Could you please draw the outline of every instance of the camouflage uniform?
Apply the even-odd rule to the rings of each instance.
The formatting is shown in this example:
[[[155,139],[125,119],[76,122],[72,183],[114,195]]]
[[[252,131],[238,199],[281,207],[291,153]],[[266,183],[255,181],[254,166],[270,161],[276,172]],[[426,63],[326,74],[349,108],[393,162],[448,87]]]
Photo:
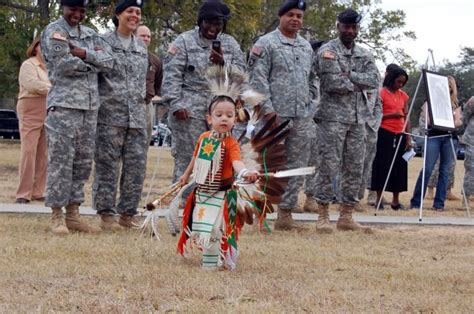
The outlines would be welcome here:
[[[362,178],[359,193],[359,200],[364,197],[365,189],[370,189],[371,180],[372,174],[372,166],[376,153],[376,148],[377,142],[378,132],[383,116],[382,105],[378,90],[374,90],[367,93],[368,95],[368,100],[369,104],[372,109],[372,113],[371,117],[367,121],[365,129],[366,129],[365,152]]]
[[[378,88],[380,79],[378,70],[371,53],[355,44],[352,49],[347,49],[339,39],[333,39],[321,47],[318,53],[317,71],[320,79],[321,89],[321,101],[315,116],[321,121],[319,127],[325,131],[320,133],[321,164],[316,177],[315,191],[317,192],[315,199],[321,204],[329,204],[334,195],[332,182],[337,172],[341,169],[340,193],[341,197],[340,201],[343,205],[352,206],[359,202],[358,196],[361,183],[365,151],[365,126],[373,114],[367,99],[367,90]],[[348,76],[340,75],[344,72],[350,72]]]
[[[205,74],[207,70],[212,64],[209,59],[212,41],[202,38],[199,33],[199,29],[197,27],[179,35],[170,47],[164,62],[164,75],[162,89],[162,94],[169,107],[168,123],[173,137],[172,152],[175,162],[173,177],[173,181],[177,180],[184,172],[192,158],[195,145],[198,138],[207,128],[205,117],[207,113],[207,108],[212,96],[209,92]],[[237,42],[232,36],[220,33],[215,40],[220,40],[226,65],[236,66],[241,70],[245,70],[244,56]],[[176,119],[173,113],[181,109],[187,109],[190,118],[184,121]]]
[[[47,26],[42,35],[41,42],[41,47],[52,86],[47,98],[48,113],[45,123],[48,140],[48,165],[46,206],[58,208],[72,204],[81,204],[84,200],[84,185],[90,174],[94,149],[94,142],[96,131],[97,111],[99,106],[98,83],[98,72],[110,69],[113,64],[112,58],[105,48],[106,44],[95,31],[82,25],[72,28],[62,16],[61,18]],[[86,56],[84,60],[74,56],[70,52],[69,43],[86,50]]]
[[[311,141],[315,138],[316,128],[313,120],[316,98],[318,94],[315,73],[312,67],[313,51],[308,41],[298,35],[293,43],[277,29],[272,32],[259,38],[252,49],[249,61],[250,77],[250,85],[257,91],[265,95],[267,99],[263,105],[264,112],[275,112],[283,119],[290,119],[290,133],[285,142],[288,158],[288,169],[307,166],[311,148]],[[279,207],[283,209],[294,209],[297,203],[298,189],[302,184],[303,178],[299,177],[292,177],[289,182]]]
[[[119,214],[130,216],[135,215],[140,199],[146,172],[147,146],[147,127],[145,98],[146,92],[146,77],[148,65],[147,51],[143,42],[132,35],[130,46],[126,50],[122,45],[116,31],[102,35],[111,50],[115,62],[112,72],[100,75],[99,86],[101,104],[98,115],[98,119],[95,161],[94,204],[99,214],[114,214],[116,209]],[[116,207],[117,183],[120,171],[120,198]]]
[[[305,194],[307,198],[316,194],[314,190],[316,174],[319,168],[320,154],[320,150],[318,138],[319,132],[318,121],[315,117],[315,136],[311,139],[310,150],[310,156],[308,162],[308,166],[315,167],[316,170],[314,176],[307,176],[304,178],[305,182]],[[313,81],[317,90],[317,94],[315,95],[314,102],[317,107],[320,103],[320,92],[319,94],[320,87],[319,78],[317,78]]]
[[[465,157],[464,164],[465,170],[464,183],[463,185],[465,193],[469,197],[470,196],[474,196],[474,98],[471,98],[464,108],[462,117],[463,123],[465,127],[465,132],[462,138],[463,143],[466,145],[465,150]]]

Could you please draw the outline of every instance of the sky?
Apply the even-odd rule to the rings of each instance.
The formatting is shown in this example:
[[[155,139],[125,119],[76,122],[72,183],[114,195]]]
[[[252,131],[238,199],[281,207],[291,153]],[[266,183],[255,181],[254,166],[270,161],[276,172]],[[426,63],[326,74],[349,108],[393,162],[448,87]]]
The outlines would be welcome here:
[[[465,46],[474,47],[474,0],[382,0],[380,7],[385,10],[391,10],[402,9],[406,14],[406,30],[413,30],[416,34],[417,40],[409,40],[393,45],[396,47],[402,47],[420,64],[424,64],[428,55],[428,49],[432,49],[435,61],[438,65],[446,59],[453,62],[459,60],[460,49]]]

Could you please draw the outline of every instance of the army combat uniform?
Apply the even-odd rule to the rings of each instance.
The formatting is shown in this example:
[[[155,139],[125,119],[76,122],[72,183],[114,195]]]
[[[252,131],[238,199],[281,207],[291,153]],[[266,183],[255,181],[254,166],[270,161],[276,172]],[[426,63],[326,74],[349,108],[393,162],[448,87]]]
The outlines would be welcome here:
[[[465,194],[468,198],[474,196],[474,97],[471,97],[467,104],[464,107],[462,118],[463,124],[465,128],[465,132],[462,137],[462,141],[465,145],[465,158],[464,162],[465,172],[464,181],[463,185]]]
[[[137,209],[141,196],[146,170],[147,148],[147,127],[145,98],[146,94],[146,77],[148,65],[148,57],[146,48],[143,42],[132,35],[129,48],[123,47],[116,31],[102,35],[104,39],[108,44],[114,61],[113,71],[101,74],[99,78],[99,86],[101,106],[99,110],[98,119],[95,160],[94,205],[98,213],[102,215],[113,215],[116,211],[123,216],[131,217],[137,213]],[[116,206],[117,185],[120,174],[120,198]]]
[[[252,88],[267,97],[263,106],[264,112],[275,112],[283,119],[290,119],[290,133],[285,142],[287,153],[289,169],[307,166],[310,154],[311,142],[316,135],[316,129],[313,119],[318,92],[317,90],[316,75],[312,66],[313,52],[311,44],[299,35],[293,41],[287,38],[277,29],[274,31],[261,37],[253,46],[249,60],[250,84]],[[292,211],[297,206],[298,189],[302,183],[302,177],[292,177],[279,206],[281,215],[285,215]]]
[[[382,119],[383,113],[382,109],[382,105],[378,89],[370,91],[367,92],[369,108],[371,112],[371,116],[367,120],[365,128],[366,132],[365,141],[365,152],[362,178],[358,197],[360,201],[364,197],[365,189],[370,189],[370,185],[372,174],[372,166],[376,153],[376,149],[378,134],[378,130],[380,126]]]
[[[60,19],[48,25],[42,35],[41,42],[41,47],[52,86],[47,98],[48,113],[45,124],[48,138],[48,168],[46,206],[54,208],[59,208],[72,204],[81,204],[84,200],[84,184],[88,180],[92,164],[96,131],[97,113],[99,106],[98,83],[98,72],[112,69],[113,61],[110,55],[104,50],[106,45],[96,32],[84,26],[71,27],[62,16]],[[70,51],[70,44],[86,50],[86,56],[84,60],[72,55]]]
[[[320,133],[321,158],[320,169],[316,177],[315,196],[318,203],[328,206],[334,195],[332,181],[337,171],[341,170],[340,193],[341,203],[352,207],[359,202],[358,196],[362,177],[365,149],[366,134],[365,125],[372,116],[372,109],[368,102],[367,90],[378,89],[380,79],[378,70],[371,54],[366,50],[355,44],[352,49],[347,49],[339,38],[330,41],[321,47],[318,53],[317,71],[320,79],[321,87],[321,102],[316,114],[317,118],[321,121],[319,127],[325,131]],[[346,77],[343,73],[349,73]]]
[[[209,91],[205,75],[208,68],[213,64],[209,59],[212,41],[201,37],[197,28],[187,31],[178,36],[168,50],[164,63],[164,75],[162,89],[162,94],[169,107],[168,123],[173,136],[172,153],[175,163],[173,175],[173,182],[181,177],[192,158],[195,144],[198,138],[208,127],[205,119],[207,112],[207,107],[211,100],[212,96]],[[220,33],[217,37],[221,44],[226,66],[237,66],[241,71],[245,70],[244,56],[236,40],[230,35]],[[177,120],[173,113],[181,109],[186,109],[189,115],[186,121]]]

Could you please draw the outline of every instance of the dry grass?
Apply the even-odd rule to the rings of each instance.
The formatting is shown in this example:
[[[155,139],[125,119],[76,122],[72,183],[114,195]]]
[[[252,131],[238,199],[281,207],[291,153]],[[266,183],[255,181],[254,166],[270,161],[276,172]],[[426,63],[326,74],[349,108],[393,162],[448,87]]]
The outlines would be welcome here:
[[[136,231],[94,236],[75,234],[62,238],[54,237],[48,231],[49,215],[17,215],[3,214],[0,223],[0,312],[190,312],[388,312],[473,313],[474,307],[474,230],[470,228],[389,227],[378,229],[374,235],[338,232],[333,235],[317,235],[310,224],[305,232],[262,234],[247,226],[239,242],[241,255],[237,272],[208,272],[201,270],[199,255],[186,260],[176,254],[176,239],[166,234],[166,227],[161,222],[162,242],[141,238]],[[15,187],[19,145],[0,143],[2,154],[0,162],[0,202],[12,202]],[[157,153],[163,154],[158,172],[161,190],[169,184],[171,159],[168,152],[153,149],[149,162],[149,181]],[[449,210],[445,215],[459,215],[464,213]],[[88,217],[92,223],[98,224],[97,217]],[[416,159],[409,169],[418,165]],[[459,205],[447,204],[452,208]]]
[[[164,233],[162,241],[158,242],[142,238],[135,232],[91,236],[75,234],[63,238],[53,237],[48,231],[49,216],[3,215],[0,221],[0,312],[63,311],[86,312],[143,312],[147,311],[214,312],[405,312],[467,313],[474,311],[474,230],[447,228],[394,228],[380,229],[372,236],[355,233],[337,233],[333,235],[317,235],[312,228],[302,233],[285,233],[261,234],[247,227],[240,241],[241,256],[238,269],[234,272],[207,272],[200,269],[198,256],[186,260],[176,255],[176,239]]]

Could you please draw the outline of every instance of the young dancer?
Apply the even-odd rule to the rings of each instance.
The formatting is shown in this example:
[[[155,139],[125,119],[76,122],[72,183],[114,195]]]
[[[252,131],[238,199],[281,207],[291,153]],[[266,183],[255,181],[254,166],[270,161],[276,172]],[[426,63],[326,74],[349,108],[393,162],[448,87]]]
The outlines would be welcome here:
[[[178,246],[178,251],[184,255],[185,246],[197,245],[203,252],[203,267],[207,269],[213,269],[220,267],[234,269],[237,255],[236,244],[238,233],[243,224],[236,215],[237,196],[232,186],[236,174],[237,179],[255,183],[259,174],[256,170],[251,171],[247,169],[241,159],[239,142],[232,136],[231,131],[236,121],[239,102],[232,94],[238,94],[239,84],[224,84],[217,83],[215,89],[211,89],[215,96],[210,103],[206,117],[211,130],[201,134],[197,142],[192,159],[184,173],[179,180],[182,185],[186,184],[192,174],[197,186],[192,194],[188,197],[183,218],[183,231]],[[223,68],[217,68],[213,71],[228,71]],[[234,76],[241,75],[234,71]]]

